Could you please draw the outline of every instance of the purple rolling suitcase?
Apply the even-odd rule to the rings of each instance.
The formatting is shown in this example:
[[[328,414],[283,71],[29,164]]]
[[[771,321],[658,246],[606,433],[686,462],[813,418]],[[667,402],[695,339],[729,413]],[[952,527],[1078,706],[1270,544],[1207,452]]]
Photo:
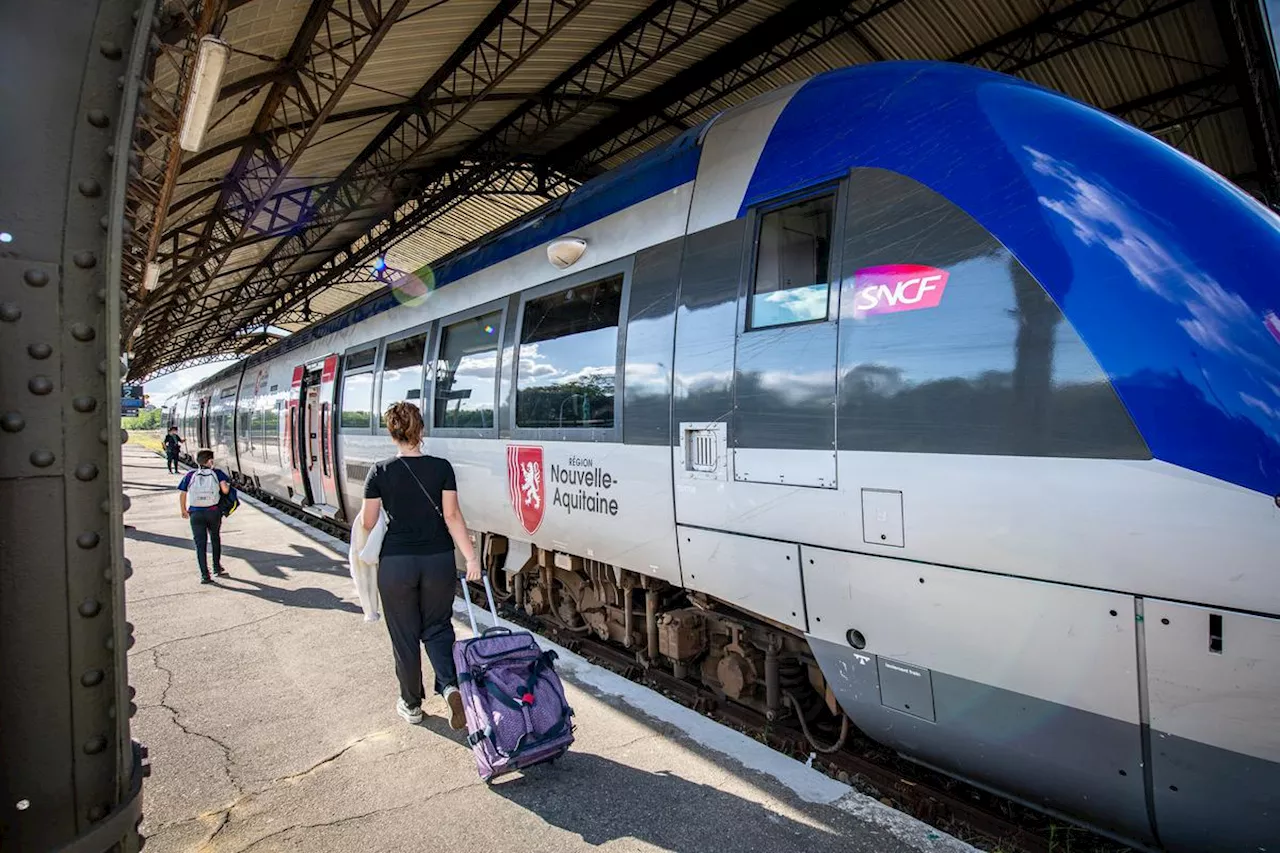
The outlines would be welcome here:
[[[467,582],[462,583],[474,637],[454,643],[453,655],[466,714],[468,736],[481,778],[488,783],[499,776],[560,757],[573,742],[572,710],[567,704],[561,682],[554,670],[555,652],[541,650],[532,634],[497,626],[480,633],[476,624]],[[495,625],[498,620],[487,576],[483,579]]]

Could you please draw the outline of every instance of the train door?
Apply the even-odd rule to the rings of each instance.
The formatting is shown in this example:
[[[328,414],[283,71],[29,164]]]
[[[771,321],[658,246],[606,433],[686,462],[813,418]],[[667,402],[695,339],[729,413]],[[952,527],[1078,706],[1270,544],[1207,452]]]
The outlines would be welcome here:
[[[753,237],[744,278],[734,359],[733,468],[736,481],[834,489],[837,484],[835,433],[837,353],[839,242],[836,238],[840,195],[833,186],[755,209],[748,224]]]
[[[332,415],[337,361],[337,355],[330,355],[320,360],[294,368],[289,413],[290,454],[294,484],[294,498],[305,507],[325,517],[337,517],[342,512],[335,476]]]

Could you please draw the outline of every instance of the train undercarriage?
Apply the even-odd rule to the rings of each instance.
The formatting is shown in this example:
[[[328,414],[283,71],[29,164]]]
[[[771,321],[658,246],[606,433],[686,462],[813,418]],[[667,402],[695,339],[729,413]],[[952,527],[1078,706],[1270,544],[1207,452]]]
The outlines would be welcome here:
[[[478,545],[496,597],[526,614],[570,634],[588,635],[634,653],[636,664],[645,669],[662,668],[676,678],[701,684],[722,701],[738,703],[772,721],[797,716],[807,734],[812,727],[832,728],[843,716],[803,636],[793,629],[745,613],[704,594],[683,589],[645,575],[575,555],[536,548],[519,568],[507,564],[507,539],[500,535],[482,534]],[[815,741],[813,747],[826,752],[826,746]]]

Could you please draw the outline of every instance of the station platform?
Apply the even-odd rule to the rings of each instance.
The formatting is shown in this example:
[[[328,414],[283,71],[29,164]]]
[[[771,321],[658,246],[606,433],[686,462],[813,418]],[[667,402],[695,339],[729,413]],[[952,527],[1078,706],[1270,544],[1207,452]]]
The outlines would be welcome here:
[[[347,568],[345,543],[247,498],[223,527],[223,564],[231,577],[201,586],[187,523],[178,515],[177,480],[157,454],[129,443],[123,448],[125,488],[133,504],[126,516],[126,551],[135,571],[128,587],[128,618],[137,628],[128,677],[137,690],[134,736],[149,747],[152,773],[143,792],[147,853],[235,851],[448,851],[671,851],[675,853],[972,851],[972,847],[563,649],[557,666],[576,714],[577,742],[560,762],[483,784],[461,734],[448,728],[443,700],[431,696],[422,725],[409,725],[394,712],[397,691],[385,624],[364,622]],[[458,618],[458,636],[470,635],[464,618]]]

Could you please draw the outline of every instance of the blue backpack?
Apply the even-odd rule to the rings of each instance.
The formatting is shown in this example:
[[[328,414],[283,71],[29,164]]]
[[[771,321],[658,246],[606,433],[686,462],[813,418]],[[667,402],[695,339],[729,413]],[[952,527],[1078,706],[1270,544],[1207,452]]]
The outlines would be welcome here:
[[[238,496],[236,489],[233,484],[228,484],[229,488],[227,493],[220,495],[218,503],[218,508],[223,517],[227,517],[234,513],[239,506]]]

